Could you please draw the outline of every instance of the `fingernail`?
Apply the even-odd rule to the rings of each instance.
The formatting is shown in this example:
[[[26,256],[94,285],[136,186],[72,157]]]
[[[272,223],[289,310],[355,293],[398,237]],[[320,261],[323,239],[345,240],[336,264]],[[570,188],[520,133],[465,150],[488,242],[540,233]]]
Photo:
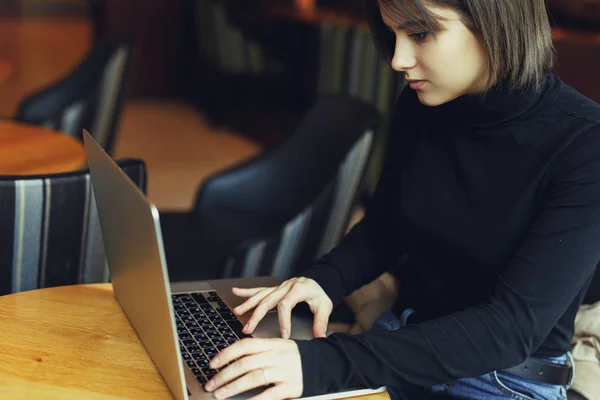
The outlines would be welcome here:
[[[212,368],[213,368],[217,367],[220,361],[218,357],[215,357],[210,363]]]
[[[249,324],[248,322],[244,327],[243,330],[245,332],[248,330]]]
[[[288,339],[289,335],[288,337],[288,331],[286,330],[282,330],[282,336],[284,339]]]
[[[224,396],[226,392],[226,388],[224,387],[222,388],[221,388],[215,392],[215,396],[219,398],[223,397]]]
[[[209,391],[210,391],[214,388],[215,382],[214,380],[210,380],[207,384],[206,382],[205,389]]]

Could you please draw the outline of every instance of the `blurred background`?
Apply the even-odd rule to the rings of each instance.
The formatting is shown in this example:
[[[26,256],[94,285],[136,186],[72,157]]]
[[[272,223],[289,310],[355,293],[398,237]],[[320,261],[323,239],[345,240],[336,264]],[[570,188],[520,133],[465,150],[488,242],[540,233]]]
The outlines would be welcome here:
[[[214,230],[223,228],[232,245],[215,256],[213,269],[235,276],[257,275],[259,261],[268,256],[281,266],[289,244],[308,249],[278,273],[284,279],[336,244],[344,230],[362,217],[362,209],[377,181],[385,149],[390,111],[405,82],[377,54],[366,24],[361,0],[0,0],[0,117],[59,131],[80,139],[82,128],[87,128],[115,159],[138,158],[147,163],[147,194],[160,210],[170,269],[179,264],[184,272],[209,250],[198,248],[199,242],[212,249],[225,240],[214,235]],[[600,103],[600,0],[547,0],[556,51],[555,74],[587,96]],[[217,208],[202,215],[208,197],[197,196],[203,185],[214,191],[216,199],[238,202],[225,218]],[[360,105],[350,102],[322,103],[313,114],[306,114],[319,100],[332,94],[360,100]],[[246,248],[240,272],[232,272],[227,267],[238,248]],[[253,198],[257,207],[249,221],[243,222]],[[270,150],[278,150],[249,164],[243,163]],[[262,201],[256,192],[259,186],[265,187]],[[219,174],[232,166],[237,172]],[[245,222],[248,229],[243,235],[239,229]],[[233,215],[232,226],[222,223]],[[216,177],[211,185],[205,185],[209,177]],[[278,268],[261,271],[270,275]]]
[[[161,209],[189,209],[197,186],[207,174],[233,164],[277,143],[288,134],[319,95],[330,92],[346,92],[371,102],[386,116],[400,85],[385,64],[380,64],[370,42],[362,13],[362,0],[152,0],[1,0],[0,5],[0,116],[10,117],[16,113],[19,103],[31,93],[68,75],[104,37],[110,36],[130,39],[134,44],[124,106],[115,130],[114,153],[116,157],[134,156],[146,160],[150,172],[149,195]],[[548,0],[554,27],[554,35],[558,56],[555,71],[562,79],[596,101],[600,101],[600,81],[597,77],[597,67],[600,63],[600,0]],[[370,169],[371,180],[377,179],[377,166]],[[384,138],[378,144],[380,154]]]

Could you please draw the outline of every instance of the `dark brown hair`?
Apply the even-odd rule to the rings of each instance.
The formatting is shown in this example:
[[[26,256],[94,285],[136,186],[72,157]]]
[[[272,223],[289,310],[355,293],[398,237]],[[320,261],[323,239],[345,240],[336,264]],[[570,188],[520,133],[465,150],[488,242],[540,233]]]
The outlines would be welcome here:
[[[490,70],[490,75],[485,90],[489,89],[501,82],[506,83],[513,89],[539,88],[542,84],[546,73],[552,69],[554,51],[551,36],[551,30],[545,0],[365,0],[371,31],[374,39],[383,54],[390,61],[392,57],[395,45],[395,35],[384,25],[380,11],[380,7],[397,23],[407,23],[421,27],[435,36],[441,29],[439,18],[427,9],[427,6],[452,9],[462,17],[464,23],[481,41],[487,53]]]

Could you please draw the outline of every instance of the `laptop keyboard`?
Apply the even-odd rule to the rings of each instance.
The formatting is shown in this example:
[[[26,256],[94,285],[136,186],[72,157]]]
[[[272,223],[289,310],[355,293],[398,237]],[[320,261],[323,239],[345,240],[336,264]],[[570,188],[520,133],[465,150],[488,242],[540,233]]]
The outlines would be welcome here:
[[[219,371],[209,367],[210,360],[219,352],[229,345],[241,339],[252,336],[242,333],[243,325],[219,297],[216,292],[174,294],[172,297],[181,352],[183,360],[190,369],[199,383],[203,385]]]

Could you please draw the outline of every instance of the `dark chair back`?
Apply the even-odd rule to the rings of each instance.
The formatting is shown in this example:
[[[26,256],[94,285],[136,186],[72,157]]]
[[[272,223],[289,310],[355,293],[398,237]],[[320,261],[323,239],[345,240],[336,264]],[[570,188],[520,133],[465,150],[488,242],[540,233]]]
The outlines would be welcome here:
[[[106,264],[94,197],[90,181],[89,170],[53,175],[0,177],[0,295],[46,287],[84,283],[108,282],[109,276]],[[146,187],[146,175],[145,164],[139,160],[122,160],[117,163],[131,179],[144,191]]]
[[[105,38],[98,43],[81,63],[65,78],[29,96],[20,104],[15,118],[19,121],[38,125],[57,130],[81,139],[81,133],[84,128],[94,133],[94,137],[107,152],[111,152],[125,97],[127,92],[131,60],[132,46],[129,41],[112,38]]]
[[[272,275],[284,279],[297,273],[315,259],[335,246],[345,232],[371,151],[380,118],[375,108],[359,100],[339,95],[323,96],[301,122],[295,131],[279,146],[249,161],[209,178],[200,189],[193,214],[197,228],[195,239],[198,264],[189,268],[208,268],[217,264],[221,272],[221,277],[240,277]],[[188,278],[195,278],[191,270]]]

